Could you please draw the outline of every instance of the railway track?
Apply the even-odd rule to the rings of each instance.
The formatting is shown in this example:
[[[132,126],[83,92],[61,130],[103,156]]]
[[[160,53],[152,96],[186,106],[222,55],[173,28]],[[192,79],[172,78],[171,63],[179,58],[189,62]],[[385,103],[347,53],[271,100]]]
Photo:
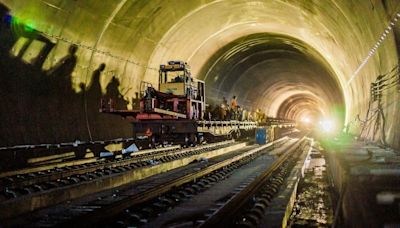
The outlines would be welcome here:
[[[171,170],[167,173],[150,176],[118,188],[111,188],[106,191],[93,194],[85,194],[87,197],[70,202],[63,203],[29,214],[27,222],[11,218],[5,219],[5,226],[60,227],[90,227],[99,225],[107,227],[136,227],[140,226],[152,227],[152,220],[201,193],[211,189],[220,182],[226,180],[242,167],[249,166],[255,159],[259,159],[267,154],[273,157],[278,157],[268,169],[241,184],[239,191],[237,188],[217,203],[210,207],[209,212],[198,216],[192,222],[189,226],[209,227],[233,225],[247,227],[253,227],[257,225],[269,204],[275,196],[286,177],[309,141],[304,138],[295,142],[286,137],[263,146],[254,145],[224,153],[208,158],[198,156],[195,163],[190,162],[180,168]],[[270,151],[280,147],[284,148],[280,152]],[[183,150],[172,154],[186,154]],[[174,161],[183,160],[178,155]],[[233,142],[223,142],[230,146]],[[153,165],[142,167],[151,169]],[[197,155],[192,150],[192,155]],[[0,203],[0,212],[2,211]]]
[[[141,166],[141,162],[154,158],[158,158],[169,155],[171,153],[180,149],[180,146],[173,146],[169,147],[165,147],[152,150],[146,150],[135,153],[130,156],[123,159],[110,159],[100,158],[84,159],[88,161],[82,164],[74,162],[64,162],[56,164],[23,169],[19,170],[2,173],[0,175],[0,187],[7,188],[10,190],[19,188],[21,195],[23,192],[30,193],[33,191],[28,188],[24,189],[26,186],[38,184],[44,182],[48,182],[76,175],[86,174],[98,170],[110,168],[116,168],[129,165],[134,163],[138,163],[137,166]],[[16,192],[14,196],[10,195],[13,199],[17,196]]]
[[[220,159],[212,159],[206,162],[201,162],[191,165],[195,167],[173,173],[173,172],[163,179],[157,178],[147,183],[137,183],[136,188],[125,192],[121,191],[86,202],[74,205],[65,205],[53,211],[60,211],[50,214],[44,212],[47,216],[34,219],[36,225],[40,227],[55,226],[92,226],[97,224],[113,226],[118,225],[124,226],[127,220],[132,222],[136,218],[137,223],[149,216],[182,201],[186,197],[195,193],[211,187],[220,180],[226,178],[236,169],[248,163],[261,154],[265,153],[275,146],[278,147],[289,140],[285,138],[273,143],[260,147],[254,146],[248,147],[246,150],[234,152],[218,157]],[[134,212],[137,207],[145,209],[138,213]],[[151,206],[143,206],[149,204],[149,200]]]
[[[258,172],[256,168],[261,163],[269,163],[266,159],[266,151],[261,151],[256,153],[211,174],[174,190],[166,194],[159,195],[155,200],[129,208],[110,223],[107,225],[110,227],[179,227],[194,227],[198,226],[209,227],[217,227],[220,225],[224,227],[231,225],[240,226],[249,226],[248,224],[240,224],[236,218],[240,218],[244,215],[237,215],[227,218],[225,213],[221,218],[229,221],[237,221],[229,224],[207,224],[208,219],[212,219],[215,211],[217,211],[230,201],[235,199],[239,193],[245,194],[251,194],[245,190],[253,188],[255,183],[258,183],[260,177],[265,173],[264,171]],[[282,150],[276,150],[268,151],[269,155],[273,154],[281,156],[281,159],[274,160],[267,172],[274,170],[272,178],[267,184],[268,189],[274,189],[267,193],[271,196],[270,201],[274,197],[274,193],[279,190],[279,185],[283,183],[285,176],[290,169],[290,163],[296,160],[297,156],[296,151],[300,153],[308,142],[303,139],[291,144],[282,146],[278,145],[276,147],[282,147]],[[241,184],[236,187],[230,183],[229,179],[238,179],[238,176],[247,176],[250,178],[242,178]],[[257,204],[257,211],[259,212],[259,204]],[[225,193],[227,187],[231,189]],[[254,199],[252,195],[247,199]],[[249,171],[252,175],[247,175]],[[217,217],[217,222],[221,219]],[[254,227],[253,223],[249,227]]]
[[[27,174],[28,178],[22,182],[12,183],[8,186],[22,186],[24,189],[10,189],[6,186],[4,192],[13,198],[6,199],[0,203],[0,217],[5,218],[55,204],[85,195],[116,187],[133,181],[138,180],[185,165],[201,157],[212,157],[225,152],[236,149],[237,147],[246,145],[243,143],[237,143],[233,141],[225,141],[216,143],[178,150],[176,148],[172,148],[165,150],[147,151],[134,153],[131,158],[111,161],[102,161],[88,166],[80,167],[71,167],[45,175],[31,176]],[[24,184],[38,181],[33,185],[24,185]],[[40,180],[47,180],[47,182],[40,182]],[[16,194],[21,192],[26,194]]]
[[[267,208],[276,195],[283,184],[287,176],[296,163],[300,155],[304,153],[304,147],[308,142],[303,138],[290,147],[287,152],[282,155],[274,162],[272,166],[260,175],[254,180],[224,203],[220,204],[213,213],[206,215],[205,221],[198,221],[198,227],[227,227],[231,226],[242,227],[256,227],[262,219]]]
[[[138,168],[169,161],[211,150],[220,148],[234,142],[232,141],[226,141],[224,142],[216,143],[192,148],[188,148],[180,150],[180,146],[174,146],[142,151],[134,153],[123,159],[115,159],[109,160],[102,158],[91,160],[92,162],[82,164],[59,167],[61,165],[54,165],[54,168],[36,172],[25,172],[26,169],[19,171],[23,174],[9,175],[0,179],[0,185],[8,198],[16,198],[22,195],[29,194],[53,188],[81,182],[111,174],[125,171],[130,168]]]

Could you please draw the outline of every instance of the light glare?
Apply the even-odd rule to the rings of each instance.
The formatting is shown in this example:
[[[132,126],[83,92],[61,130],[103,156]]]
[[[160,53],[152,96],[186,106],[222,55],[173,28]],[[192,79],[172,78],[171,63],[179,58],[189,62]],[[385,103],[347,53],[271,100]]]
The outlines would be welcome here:
[[[334,121],[328,119],[324,119],[319,122],[319,123],[322,131],[326,133],[332,133],[335,129],[335,125]]]

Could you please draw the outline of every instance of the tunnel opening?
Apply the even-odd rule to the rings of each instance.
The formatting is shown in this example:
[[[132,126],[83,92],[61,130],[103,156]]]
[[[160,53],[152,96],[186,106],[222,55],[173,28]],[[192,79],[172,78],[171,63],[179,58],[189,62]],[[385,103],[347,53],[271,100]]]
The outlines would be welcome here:
[[[265,112],[268,116],[298,120],[308,118],[314,121],[323,118],[330,118],[343,125],[345,117],[345,99],[338,78],[330,66],[318,52],[309,45],[298,39],[285,35],[269,33],[256,33],[239,38],[227,44],[214,53],[201,68],[198,77],[206,81],[207,101],[212,105],[219,105],[223,97],[229,99],[233,96],[238,95],[238,103],[245,108],[253,111],[257,109]]]
[[[284,117],[288,119],[295,119],[298,121],[302,121],[307,119],[310,121],[318,119],[318,117],[322,116],[327,113],[324,112],[327,108],[323,101],[319,100],[319,98],[314,97],[309,94],[297,94],[290,97],[283,102],[280,106],[277,112],[277,116]]]

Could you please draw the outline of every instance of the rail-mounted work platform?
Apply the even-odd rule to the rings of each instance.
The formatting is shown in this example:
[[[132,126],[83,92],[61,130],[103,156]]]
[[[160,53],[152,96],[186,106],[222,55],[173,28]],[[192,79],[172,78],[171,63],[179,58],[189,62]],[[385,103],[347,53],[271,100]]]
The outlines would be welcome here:
[[[226,135],[234,131],[243,130],[249,130],[254,129],[258,126],[257,122],[249,121],[238,121],[234,120],[228,121],[214,121],[200,120],[202,121],[197,121],[197,132],[202,133],[209,133],[213,135]]]
[[[122,116],[132,123],[134,136],[173,135],[180,135],[207,134],[215,136],[225,136],[230,135],[235,138],[240,136],[240,132],[253,130],[259,127],[272,128],[292,128],[296,126],[294,121],[278,118],[268,118],[266,122],[259,122],[246,120],[242,121],[236,120],[223,120],[225,121],[215,120],[189,119],[186,115],[159,108],[152,108],[151,111],[135,110],[118,110],[113,107],[113,102],[109,101],[107,106],[103,100],[102,105],[101,112]]]

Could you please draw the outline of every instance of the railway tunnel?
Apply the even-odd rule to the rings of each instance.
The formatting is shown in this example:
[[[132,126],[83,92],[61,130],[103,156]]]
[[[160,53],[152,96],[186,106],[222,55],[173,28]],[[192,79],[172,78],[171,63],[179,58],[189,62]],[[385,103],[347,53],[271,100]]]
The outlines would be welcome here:
[[[397,156],[400,148],[399,88],[400,82],[398,65],[400,5],[397,0],[347,0],[325,1],[280,0],[262,1],[228,0],[187,1],[137,0],[94,1],[46,0],[25,1],[20,0],[0,0],[1,20],[1,114],[0,146],[5,152],[16,146],[48,145],[72,142],[101,142],[132,137],[131,123],[126,119],[99,112],[101,98],[112,98],[119,109],[134,109],[138,107],[142,81],[157,85],[159,77],[159,65],[175,59],[187,62],[194,77],[205,82],[206,100],[210,107],[218,107],[224,97],[229,100],[234,96],[238,96],[238,104],[247,110],[264,112],[268,117],[295,120],[299,125],[314,126],[317,132],[327,124],[333,132],[321,137],[334,141],[337,134],[344,133],[353,139],[391,151]],[[345,202],[352,202],[348,195]],[[340,172],[334,168],[333,173]]]
[[[243,2],[216,1],[204,2],[163,2],[119,1],[100,4],[95,2],[63,2],[40,1],[36,2],[4,1],[4,7],[9,9],[14,18],[8,18],[13,25],[15,42],[9,51],[24,63],[31,64],[50,43],[52,47],[39,66],[43,71],[47,71],[56,65],[58,61],[68,54],[68,46],[77,45],[76,66],[70,71],[70,78],[62,79],[72,97],[59,104],[50,97],[64,96],[61,94],[46,95],[52,88],[37,85],[44,81],[41,76],[11,77],[15,71],[7,72],[10,77],[4,77],[4,100],[3,123],[2,145],[46,143],[63,141],[84,140],[100,140],[128,136],[131,131],[117,118],[98,116],[96,107],[91,100],[107,93],[107,87],[121,99],[121,106],[131,107],[142,80],[154,83],[158,81],[158,65],[173,59],[186,60],[192,67],[193,76],[206,80],[208,102],[218,104],[224,95],[229,99],[235,93],[241,106],[265,111],[269,116],[299,119],[309,115],[315,119],[322,115],[334,118],[339,128],[349,123],[351,132],[359,133],[370,103],[371,83],[375,82],[378,76],[388,74],[397,64],[396,26],[389,24],[397,21],[396,14],[397,4],[393,1],[372,2],[340,1],[325,3],[311,3],[299,1]],[[382,136],[382,130],[370,131],[362,136],[374,140],[380,139],[398,149],[398,94],[395,87],[385,89],[382,98],[382,110],[386,118],[379,128],[385,128],[386,133]],[[26,46],[27,38],[23,36],[27,28],[39,32],[46,40],[34,39],[31,45]],[[107,65],[99,81],[93,83],[93,73],[102,62]],[[100,96],[82,96],[94,84],[101,87]],[[372,50],[375,50],[366,64],[362,64]],[[18,28],[17,23],[27,24],[26,28]],[[113,130],[111,123],[117,124],[119,130]],[[42,109],[43,103],[53,107]],[[355,6],[358,10],[356,15],[352,12]],[[68,128],[72,125],[77,126],[73,130]]]

